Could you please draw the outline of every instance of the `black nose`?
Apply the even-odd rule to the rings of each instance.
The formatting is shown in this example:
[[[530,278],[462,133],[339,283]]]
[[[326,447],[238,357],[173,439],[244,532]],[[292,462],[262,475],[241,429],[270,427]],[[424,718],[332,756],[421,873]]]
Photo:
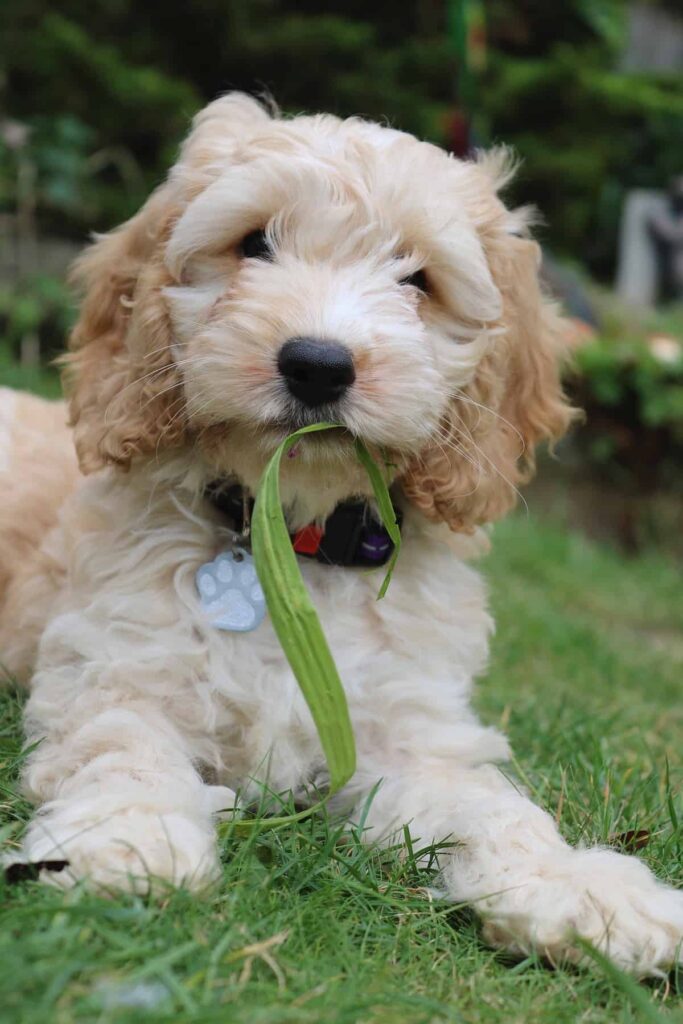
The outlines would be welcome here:
[[[305,405],[311,407],[327,404],[338,400],[355,380],[355,372],[351,354],[345,346],[338,342],[306,337],[294,337],[283,344],[278,356],[278,369],[286,381],[290,393]]]

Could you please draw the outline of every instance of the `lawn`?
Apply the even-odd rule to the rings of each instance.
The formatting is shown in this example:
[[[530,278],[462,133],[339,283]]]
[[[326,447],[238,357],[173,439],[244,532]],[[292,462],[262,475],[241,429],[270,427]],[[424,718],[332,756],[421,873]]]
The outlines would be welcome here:
[[[77,890],[65,896],[30,881],[2,888],[0,934],[0,1019],[15,1024],[65,1024],[72,1021],[286,1022],[333,1024],[472,1022],[512,1024],[683,1020],[683,1001],[675,994],[676,980],[637,987],[597,966],[593,971],[553,970],[536,960],[509,961],[482,946],[474,917],[429,897],[431,874],[399,851],[371,851],[320,818],[248,838],[223,837],[224,880],[218,891],[202,899],[177,891],[155,905],[134,898],[107,900]],[[493,554],[485,561],[498,623],[491,669],[480,685],[479,704],[485,719],[506,725],[518,754],[518,770],[539,799],[557,815],[568,838],[589,842],[623,842],[632,830],[643,830],[641,854],[661,876],[683,884],[683,849],[676,792],[682,765],[683,586],[676,565],[653,555],[629,562],[574,535],[520,516],[497,527]],[[29,810],[15,789],[20,750],[18,697],[7,693],[1,704],[0,744],[5,842],[16,838]]]

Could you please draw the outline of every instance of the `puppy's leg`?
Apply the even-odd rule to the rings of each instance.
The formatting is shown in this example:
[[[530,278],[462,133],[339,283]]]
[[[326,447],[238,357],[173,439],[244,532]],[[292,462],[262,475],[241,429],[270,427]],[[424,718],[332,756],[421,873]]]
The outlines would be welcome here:
[[[68,860],[68,867],[50,879],[65,886],[83,877],[105,889],[130,889],[145,893],[155,880],[199,888],[217,876],[218,864],[212,818],[217,811],[231,805],[233,793],[224,787],[205,785],[193,765],[193,750],[164,710],[163,702],[121,692],[120,680],[108,680],[105,670],[98,680],[85,679],[77,697],[74,678],[65,686],[54,675],[49,682],[39,678],[27,707],[28,738],[38,743],[26,767],[24,782],[29,797],[42,805],[27,832],[23,855],[30,861]]]
[[[384,777],[367,816],[368,838],[390,837],[403,824],[408,822],[412,835],[424,843],[446,839],[455,844],[440,859],[446,891],[453,900],[472,903],[483,921],[486,941],[518,953],[540,952],[555,962],[581,960],[585,954],[575,937],[590,941],[622,968],[639,976],[654,975],[666,970],[680,957],[683,934],[683,893],[661,884],[641,861],[603,848],[573,849],[562,839],[552,818],[538,807],[493,764],[480,762],[496,747],[504,749],[504,738],[471,722],[450,735],[451,754],[445,748],[444,723],[435,723],[425,732],[423,749],[380,747],[362,757],[359,782],[364,776],[368,793],[373,780]],[[396,734],[410,734],[399,725]]]

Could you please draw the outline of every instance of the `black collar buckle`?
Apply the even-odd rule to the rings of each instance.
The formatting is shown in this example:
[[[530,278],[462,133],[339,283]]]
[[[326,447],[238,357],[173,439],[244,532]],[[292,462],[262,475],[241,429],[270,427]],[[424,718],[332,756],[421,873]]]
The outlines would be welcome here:
[[[373,514],[367,502],[361,500],[341,502],[326,520],[323,527],[310,524],[290,535],[294,549],[299,555],[315,559],[323,564],[342,566],[378,567],[385,564],[392,555],[394,546],[383,524]],[[245,538],[254,503],[253,499],[246,500],[243,488],[239,485],[226,486],[219,480],[208,485],[205,494],[214,506],[231,521],[231,527],[240,538]],[[403,517],[397,508],[396,513],[399,528]]]

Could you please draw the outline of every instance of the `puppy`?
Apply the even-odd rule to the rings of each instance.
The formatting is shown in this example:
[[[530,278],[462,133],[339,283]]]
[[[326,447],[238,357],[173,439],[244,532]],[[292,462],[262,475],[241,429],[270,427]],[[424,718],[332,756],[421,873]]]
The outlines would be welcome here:
[[[131,221],[94,243],[75,269],[85,294],[69,357],[70,416],[82,477],[71,472],[64,430],[6,459],[4,493],[16,495],[3,523],[5,551],[16,522],[30,524],[22,557],[8,560],[0,649],[11,672],[32,675],[25,727],[31,750],[24,776],[25,791],[39,808],[25,838],[26,859],[69,861],[54,879],[65,886],[83,877],[102,887],[147,889],[152,878],[199,888],[217,877],[215,813],[263,791],[292,791],[301,799],[324,780],[325,763],[312,719],[267,618],[249,632],[215,627],[196,585],[197,570],[246,535],[250,499],[274,447],[296,427],[328,419],[341,428],[302,439],[282,469],[282,495],[303,572],[344,682],[357,744],[358,769],[336,804],[352,817],[364,807],[367,840],[389,842],[406,822],[421,841],[451,839],[439,866],[450,898],[474,903],[489,942],[523,954],[535,949],[557,961],[582,959],[580,937],[638,976],[659,973],[676,961],[683,932],[683,895],[658,883],[642,862],[604,849],[571,849],[543,811],[496,767],[510,755],[503,735],[479,723],[470,707],[471,682],[485,669],[491,627],[482,580],[463,557],[482,544],[481,527],[506,513],[533,467],[534,445],[563,434],[572,416],[559,384],[562,325],[538,289],[538,248],[527,236],[525,211],[508,211],[496,194],[510,173],[504,152],[467,164],[399,132],[351,118],[273,116],[251,98],[232,94],[201,111],[169,177]],[[405,542],[387,598],[377,603],[378,574],[367,573],[377,541],[369,483],[353,452],[356,436],[390,467]],[[59,483],[28,487],[49,461]],[[15,446],[25,434],[17,422],[4,430]]]

